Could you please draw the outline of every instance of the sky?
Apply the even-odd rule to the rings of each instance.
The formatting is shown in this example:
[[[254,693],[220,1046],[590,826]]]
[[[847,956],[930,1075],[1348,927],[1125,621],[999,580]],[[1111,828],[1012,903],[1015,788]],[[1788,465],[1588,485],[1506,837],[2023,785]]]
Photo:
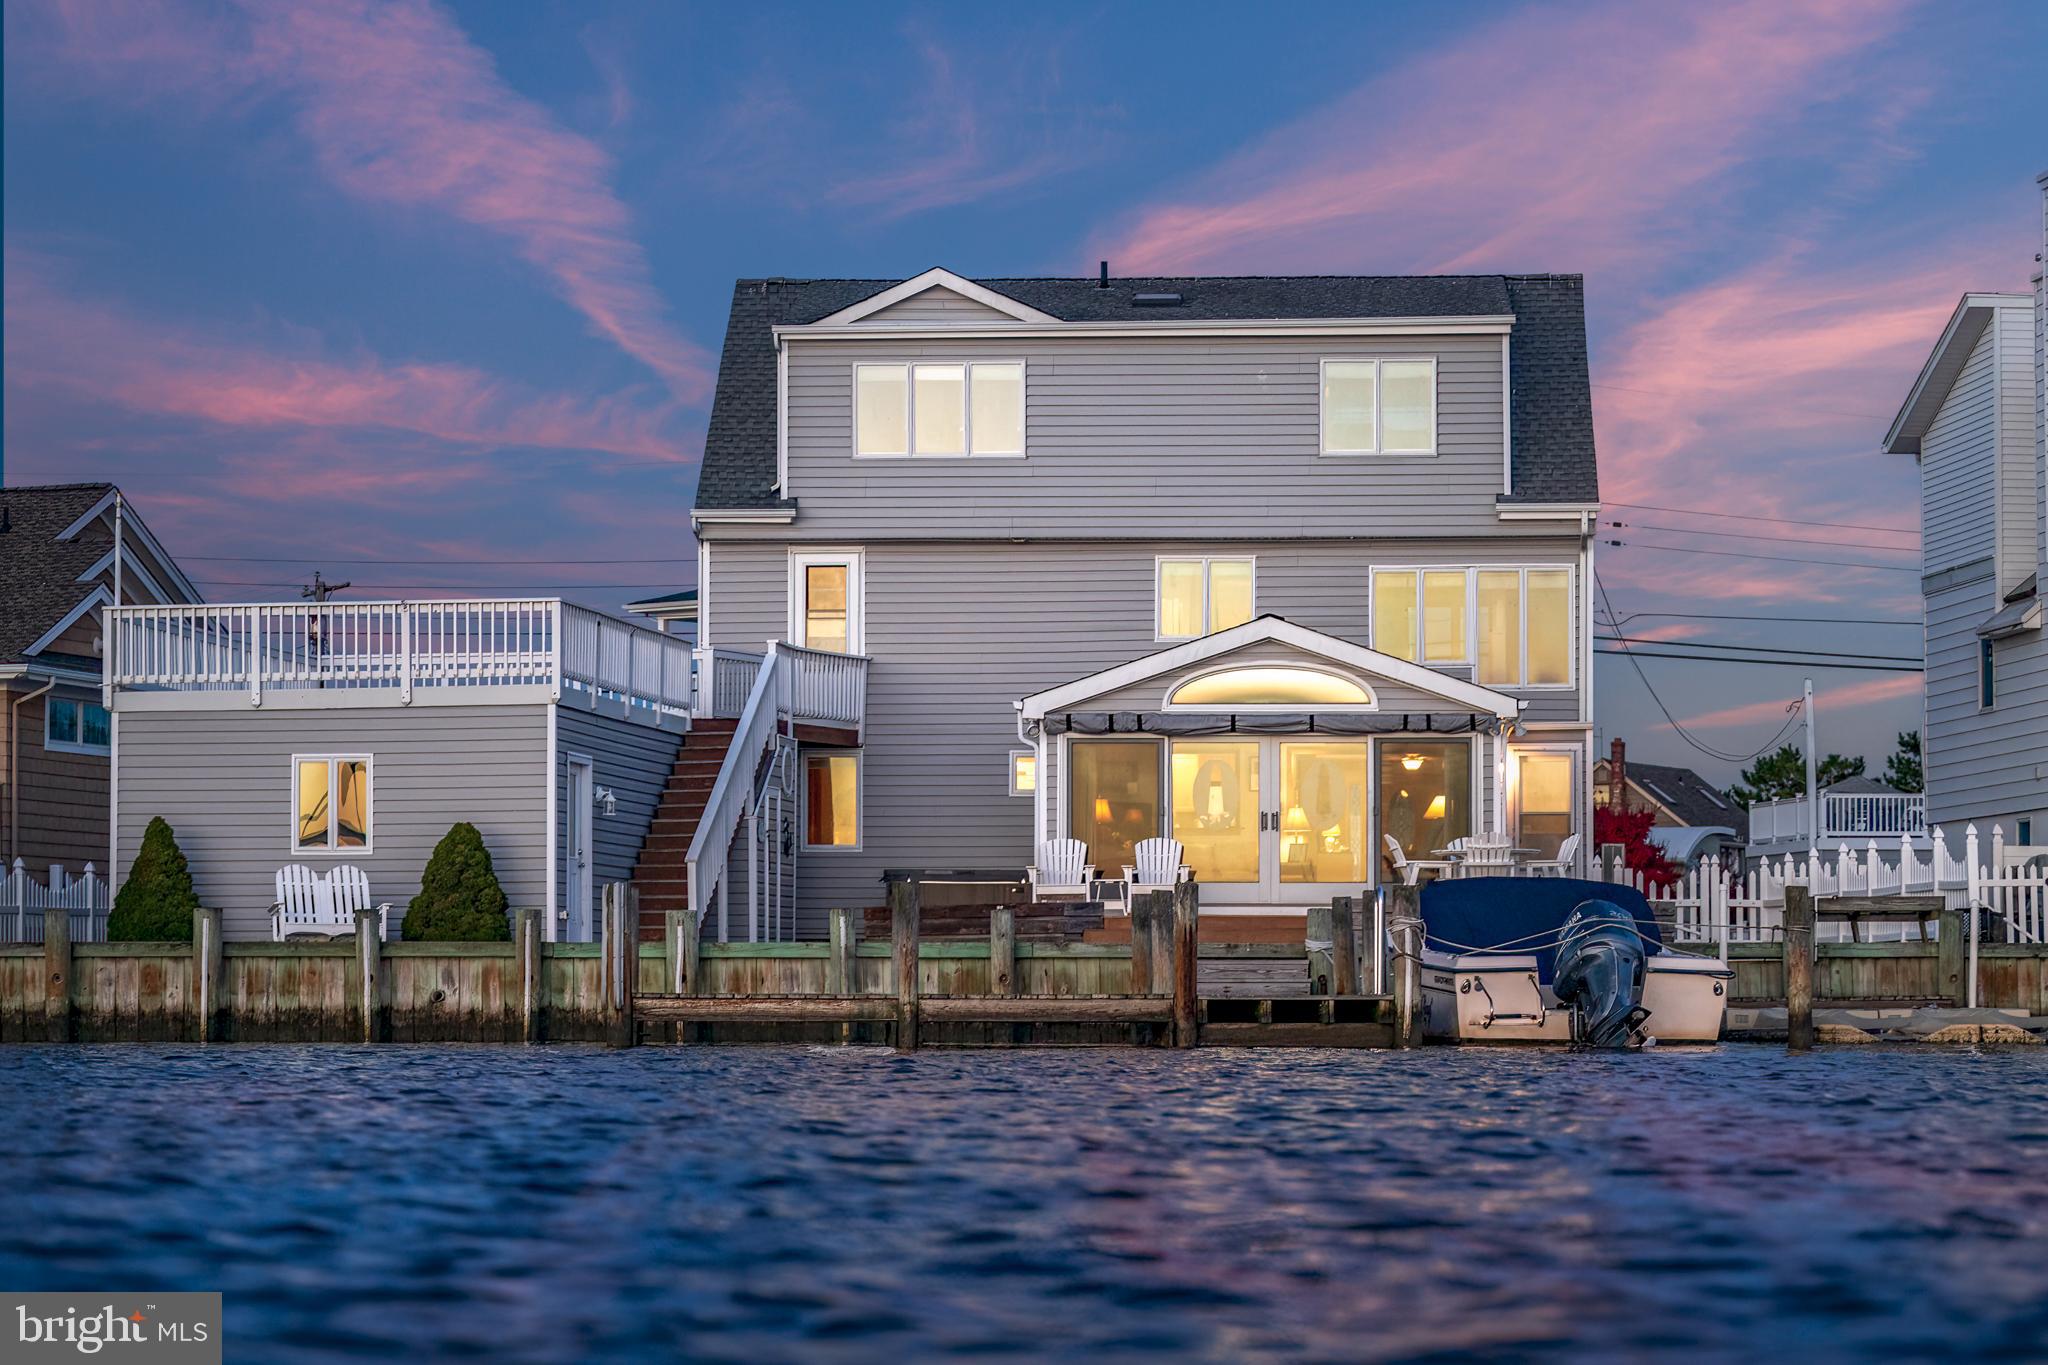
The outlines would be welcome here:
[[[1812,650],[1822,747],[1884,760],[1895,732],[1919,726],[1919,675],[1836,664],[1918,658],[1917,473],[1910,457],[1880,454],[1883,431],[1963,291],[2029,289],[2048,142],[2048,5],[1862,0],[1664,4],[847,6],[203,0],[10,0],[5,9],[5,481],[115,480],[212,600],[294,597],[316,568],[360,597],[552,593],[606,608],[693,582],[690,506],[733,279],[758,275],[907,277],[934,265],[981,275],[1227,273],[1581,272],[1585,277],[1604,512],[1598,575],[1620,632],[1636,642],[1693,641]],[[1596,674],[1601,737],[1725,782],[1789,720],[1806,668],[1602,654]]]

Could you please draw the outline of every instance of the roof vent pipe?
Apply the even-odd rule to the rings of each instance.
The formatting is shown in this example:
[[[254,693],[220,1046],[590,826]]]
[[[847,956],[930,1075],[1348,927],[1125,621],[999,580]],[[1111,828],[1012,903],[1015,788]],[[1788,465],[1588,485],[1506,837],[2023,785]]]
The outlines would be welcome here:
[[[1105,290],[1109,289],[1109,263],[1104,259],[1100,264],[1099,288]]]

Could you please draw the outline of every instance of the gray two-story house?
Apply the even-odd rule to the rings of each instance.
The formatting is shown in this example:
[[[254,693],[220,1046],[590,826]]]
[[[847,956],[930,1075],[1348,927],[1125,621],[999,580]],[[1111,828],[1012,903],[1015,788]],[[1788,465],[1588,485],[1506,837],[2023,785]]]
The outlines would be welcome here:
[[[1207,904],[1289,911],[1385,880],[1393,854],[1426,859],[1461,835],[1504,831],[1536,857],[1588,827],[1592,801],[1591,534],[1598,498],[1580,278],[1573,276],[1109,278],[1096,279],[967,279],[936,269],[908,280],[742,280],[736,285],[696,504],[698,669],[730,703],[707,707],[684,747],[701,746],[702,773],[659,819],[638,873],[653,905],[685,893],[723,936],[820,934],[828,907],[878,905],[889,869],[1022,871],[1046,839],[1082,839],[1100,876],[1117,877],[1143,838],[1179,839]],[[852,701],[857,725],[820,726]]]
[[[1928,819],[1957,844],[1969,824],[1987,838],[1996,824],[2010,843],[2033,849],[2048,843],[2048,632],[2044,632],[2043,586],[2048,577],[2048,293],[2037,264],[2033,293],[1970,293],[1960,301],[1910,389],[1884,440],[1886,454],[1913,454],[1920,469],[1926,661],[1923,745]],[[2048,175],[2042,176],[2041,257],[2048,260]]]

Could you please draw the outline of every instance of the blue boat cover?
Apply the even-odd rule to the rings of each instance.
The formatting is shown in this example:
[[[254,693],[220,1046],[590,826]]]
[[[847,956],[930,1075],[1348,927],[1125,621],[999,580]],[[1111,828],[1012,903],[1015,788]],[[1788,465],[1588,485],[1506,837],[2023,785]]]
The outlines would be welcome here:
[[[1662,937],[1644,894],[1624,884],[1560,878],[1481,877],[1437,880],[1423,887],[1421,905],[1426,947],[1455,955],[1485,948],[1516,955],[1535,953],[1541,983],[1553,983],[1556,938],[1568,916],[1585,900],[1607,900],[1633,915],[1645,941],[1645,954],[1659,953]]]

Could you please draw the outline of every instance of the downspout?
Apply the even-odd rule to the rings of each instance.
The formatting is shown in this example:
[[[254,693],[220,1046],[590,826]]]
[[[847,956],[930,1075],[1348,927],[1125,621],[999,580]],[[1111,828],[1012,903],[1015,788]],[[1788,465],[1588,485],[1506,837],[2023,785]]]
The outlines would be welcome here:
[[[19,857],[19,709],[23,704],[46,694],[54,688],[56,680],[52,679],[38,689],[21,695],[12,701],[9,718],[8,783],[9,816],[8,837],[9,846],[8,859],[9,864]]]
[[[1046,791],[1045,742],[1042,722],[1036,737],[1029,733],[1021,699],[1013,704],[1016,711],[1016,729],[1019,741],[1032,746],[1035,756],[1033,799],[1034,822],[1030,847],[1031,856],[1036,861],[1038,845],[1045,840],[1045,811]]]

